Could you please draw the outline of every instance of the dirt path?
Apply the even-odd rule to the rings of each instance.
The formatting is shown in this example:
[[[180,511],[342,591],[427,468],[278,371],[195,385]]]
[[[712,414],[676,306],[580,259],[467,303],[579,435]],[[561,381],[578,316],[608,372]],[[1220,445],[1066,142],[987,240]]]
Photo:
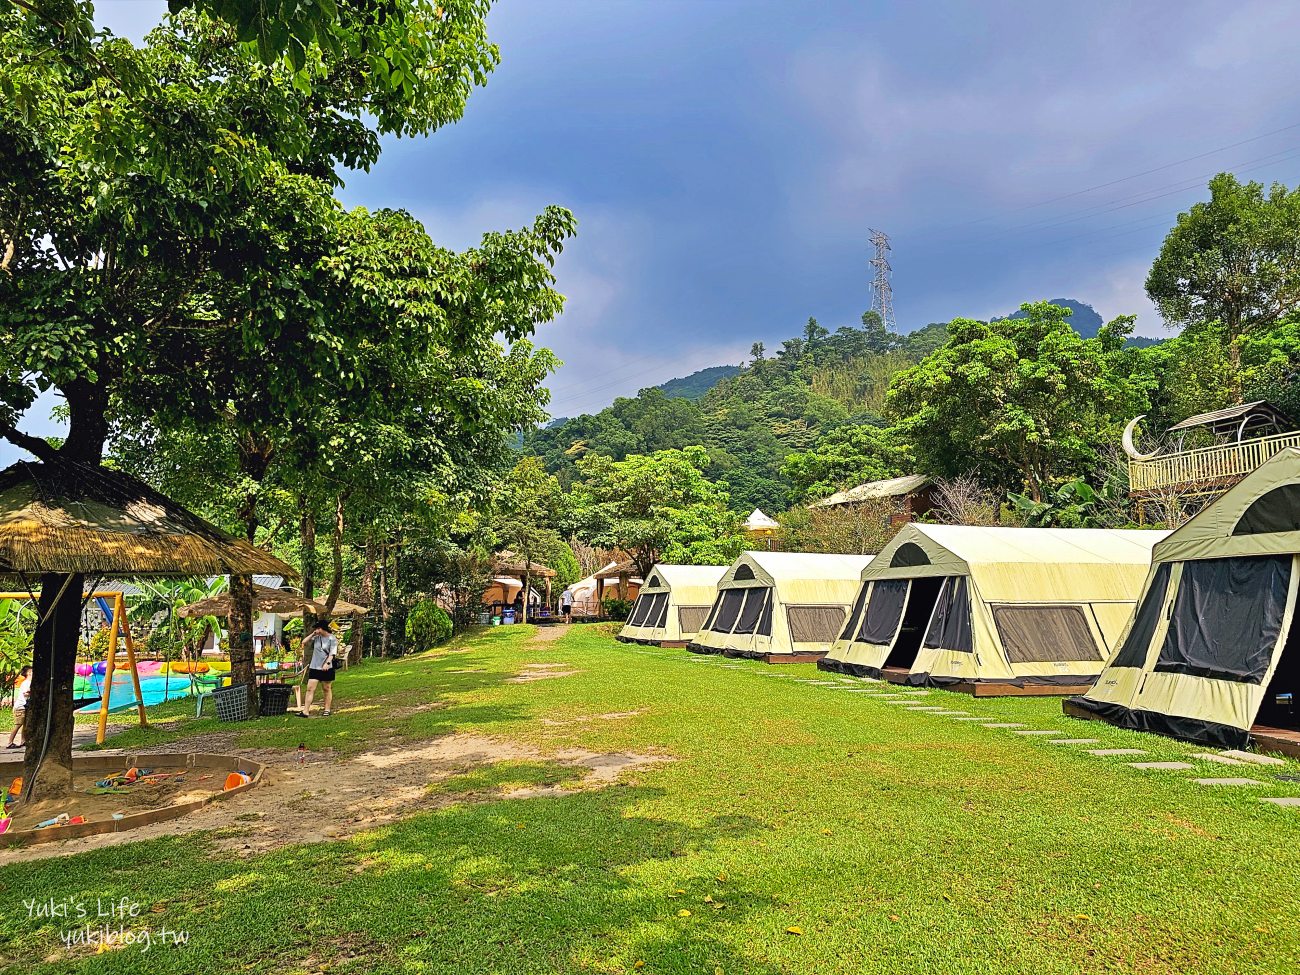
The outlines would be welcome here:
[[[218,830],[218,847],[246,856],[289,844],[347,837],[418,812],[444,807],[456,802],[560,795],[587,788],[598,788],[615,781],[622,772],[666,760],[662,756],[590,752],[571,749],[548,753],[534,748],[473,734],[452,734],[424,743],[396,745],[343,759],[314,753],[300,766],[296,751],[244,750],[240,752],[268,766],[261,785],[242,796],[207,807],[181,819],[120,834],[113,834],[0,852],[0,865],[161,837]],[[577,787],[538,786],[505,793],[448,795],[431,791],[430,785],[496,762],[507,761],[554,761],[584,771]],[[229,736],[213,735],[193,739],[170,749],[180,751],[229,749]]]

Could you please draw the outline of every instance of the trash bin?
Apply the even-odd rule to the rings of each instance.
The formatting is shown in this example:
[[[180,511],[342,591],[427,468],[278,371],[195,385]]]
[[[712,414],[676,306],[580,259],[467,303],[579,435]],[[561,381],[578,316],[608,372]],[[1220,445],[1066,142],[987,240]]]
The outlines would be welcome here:
[[[265,683],[259,689],[259,700],[258,715],[263,716],[280,716],[286,714],[292,690],[291,685],[280,683]]]
[[[247,685],[240,684],[216,689],[211,693],[216,706],[218,720],[225,722],[241,721],[248,720],[249,716],[248,692]]]

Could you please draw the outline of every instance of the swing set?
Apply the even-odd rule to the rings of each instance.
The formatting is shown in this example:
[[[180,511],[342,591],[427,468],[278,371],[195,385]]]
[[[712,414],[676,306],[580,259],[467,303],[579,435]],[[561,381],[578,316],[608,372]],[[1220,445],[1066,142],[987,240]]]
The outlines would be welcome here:
[[[120,638],[126,650],[126,665],[130,670],[139,718],[139,727],[148,727],[136,655],[122,591],[94,591],[83,596],[83,604],[90,599],[96,600],[102,613],[109,619],[109,641],[103,678],[103,690],[98,715],[96,743],[103,744],[106,736],[108,715],[111,709],[111,696],[117,661],[117,654]],[[0,592],[0,599],[35,601],[40,593],[20,592]]]

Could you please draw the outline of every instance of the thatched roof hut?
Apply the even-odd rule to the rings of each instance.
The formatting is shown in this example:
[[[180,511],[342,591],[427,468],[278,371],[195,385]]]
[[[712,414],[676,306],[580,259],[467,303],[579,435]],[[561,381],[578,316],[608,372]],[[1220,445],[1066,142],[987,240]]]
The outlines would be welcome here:
[[[292,577],[298,574],[287,564],[251,544],[217,528],[127,473],[62,461],[17,463],[0,472],[0,576],[14,577],[58,573],[121,577],[271,573]]]
[[[288,617],[296,617],[308,613],[316,617],[325,616],[325,604],[320,601],[308,601],[301,593],[254,584],[253,589],[253,608],[255,612],[266,612]],[[230,593],[223,593],[192,603],[177,610],[177,615],[189,618],[209,616],[224,618],[229,617],[232,607],[232,599]],[[331,616],[338,617],[365,614],[369,609],[340,599],[336,603]]]

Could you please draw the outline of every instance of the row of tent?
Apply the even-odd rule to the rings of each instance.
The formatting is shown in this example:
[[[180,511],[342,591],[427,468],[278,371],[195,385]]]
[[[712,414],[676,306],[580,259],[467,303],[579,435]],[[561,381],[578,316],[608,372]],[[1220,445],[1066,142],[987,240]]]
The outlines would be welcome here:
[[[1300,630],[1291,638],[1300,570],[1300,450],[1290,449],[1274,457],[1176,531],[977,527],[909,523],[876,557],[745,551],[731,567],[656,565],[618,638],[777,662],[817,660],[821,669],[917,685],[1073,694],[1066,703],[1071,713],[1223,747],[1246,747],[1256,721],[1294,730],[1298,724],[1292,694],[1300,689]]]

